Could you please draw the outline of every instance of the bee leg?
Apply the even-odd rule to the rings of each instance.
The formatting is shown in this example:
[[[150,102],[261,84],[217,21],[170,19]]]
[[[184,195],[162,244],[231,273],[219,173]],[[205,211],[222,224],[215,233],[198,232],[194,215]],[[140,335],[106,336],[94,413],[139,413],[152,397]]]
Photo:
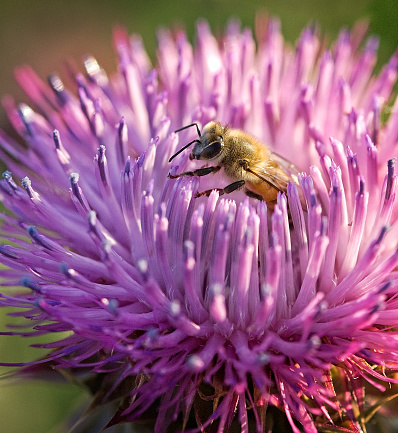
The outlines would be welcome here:
[[[254,198],[260,201],[263,201],[263,197],[261,195],[257,194],[252,191],[246,189],[245,192],[245,194],[249,197]]]
[[[229,185],[224,188],[215,188],[203,191],[204,192],[198,192],[195,194],[195,198],[205,195],[206,196],[210,196],[211,192],[215,190],[219,192],[219,195],[228,194],[240,188],[245,184],[245,180],[241,180],[233,183]]]
[[[219,166],[214,166],[212,167],[208,167],[197,169],[198,170],[184,172],[176,175],[171,175],[169,172],[168,177],[171,179],[180,178],[178,177],[185,176],[204,176],[219,171],[221,167]]]

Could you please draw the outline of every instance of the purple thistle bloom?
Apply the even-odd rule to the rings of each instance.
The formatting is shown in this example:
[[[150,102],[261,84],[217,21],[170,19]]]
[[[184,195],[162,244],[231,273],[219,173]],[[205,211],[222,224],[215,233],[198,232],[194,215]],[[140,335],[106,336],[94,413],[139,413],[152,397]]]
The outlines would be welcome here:
[[[25,141],[22,145],[0,132],[0,156],[9,168],[0,183],[2,204],[9,210],[2,213],[1,277],[3,286],[21,286],[30,289],[1,297],[1,305],[16,307],[33,325],[33,331],[12,331],[3,334],[36,335],[61,332],[59,340],[42,346],[53,351],[35,365],[50,361],[55,369],[80,370],[112,378],[98,386],[102,404],[116,399],[120,405],[109,425],[136,420],[157,407],[155,432],[165,432],[170,425],[188,426],[191,413],[200,429],[224,432],[237,422],[242,432],[264,431],[268,407],[275,406],[284,411],[294,431],[314,432],[328,425],[360,432],[365,421],[364,382],[385,390],[398,368],[398,276],[397,223],[395,159],[398,137],[398,102],[393,105],[387,122],[382,122],[397,75],[397,55],[375,76],[377,41],[371,37],[360,51],[364,28],[342,32],[331,50],[324,50],[315,31],[305,29],[294,51],[284,44],[277,21],[259,24],[258,48],[250,32],[231,22],[221,42],[216,40],[205,23],[200,23],[194,49],[181,31],[175,37],[165,30],[159,34],[158,68],[152,69],[140,39],[115,32],[115,43],[119,57],[119,72],[109,78],[92,57],[85,58],[86,74],[73,74],[76,92],[68,90],[58,76],[51,76],[47,86],[27,66],[16,71],[16,77],[38,110],[5,98],[4,104],[13,126]],[[224,186],[231,182],[221,173],[202,177],[168,178],[168,173],[175,174],[201,167],[184,152],[169,163],[170,156],[196,136],[191,129],[176,134],[171,132],[195,121],[202,126],[214,119],[251,133],[302,170],[298,185],[290,183],[286,194],[280,193],[273,212],[265,202],[246,197],[242,190],[220,197],[216,190],[208,197],[194,198],[197,191]]]

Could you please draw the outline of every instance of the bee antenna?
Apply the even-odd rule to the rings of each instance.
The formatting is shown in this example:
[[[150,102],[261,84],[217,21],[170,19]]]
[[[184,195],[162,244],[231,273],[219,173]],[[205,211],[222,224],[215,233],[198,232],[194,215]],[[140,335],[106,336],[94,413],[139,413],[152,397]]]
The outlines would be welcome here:
[[[200,129],[199,128],[198,123],[194,122],[196,123],[193,123],[189,125],[183,127],[174,131],[175,133],[184,130],[193,126],[195,126],[197,130],[198,136],[201,137]]]
[[[173,155],[169,160],[170,163],[176,156],[177,156],[190,146],[192,144],[195,142],[201,143],[200,142],[200,141],[196,139],[192,141],[191,142],[184,146]],[[192,126],[191,124],[190,126]]]

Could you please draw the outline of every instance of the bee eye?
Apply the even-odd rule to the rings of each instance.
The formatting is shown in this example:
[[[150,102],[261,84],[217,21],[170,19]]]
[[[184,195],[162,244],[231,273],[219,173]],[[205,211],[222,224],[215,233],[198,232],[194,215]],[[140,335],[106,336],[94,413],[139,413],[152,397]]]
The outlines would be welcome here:
[[[200,159],[208,160],[212,159],[216,157],[220,154],[221,150],[223,144],[222,141],[214,141],[209,145],[204,148],[200,154]]]

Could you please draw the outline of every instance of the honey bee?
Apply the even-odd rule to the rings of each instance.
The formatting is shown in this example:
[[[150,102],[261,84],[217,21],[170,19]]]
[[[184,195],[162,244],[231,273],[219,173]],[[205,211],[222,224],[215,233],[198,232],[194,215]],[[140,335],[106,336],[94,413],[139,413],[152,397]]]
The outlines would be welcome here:
[[[209,196],[212,190],[217,190],[221,196],[242,188],[246,194],[259,200],[264,200],[269,208],[273,209],[277,199],[278,192],[286,192],[289,181],[298,185],[298,171],[292,163],[274,153],[265,145],[249,134],[239,129],[234,129],[212,120],[204,126],[201,132],[197,123],[193,123],[176,130],[175,132],[179,132],[188,128],[195,126],[199,137],[186,145],[174,154],[169,160],[169,163],[179,154],[194,143],[193,150],[189,156],[191,160],[211,161],[215,165],[202,167],[192,171],[187,171],[174,175],[168,174],[171,179],[183,176],[203,176],[218,172],[222,167],[225,173],[233,182],[223,188],[215,188],[196,193],[196,197]]]

